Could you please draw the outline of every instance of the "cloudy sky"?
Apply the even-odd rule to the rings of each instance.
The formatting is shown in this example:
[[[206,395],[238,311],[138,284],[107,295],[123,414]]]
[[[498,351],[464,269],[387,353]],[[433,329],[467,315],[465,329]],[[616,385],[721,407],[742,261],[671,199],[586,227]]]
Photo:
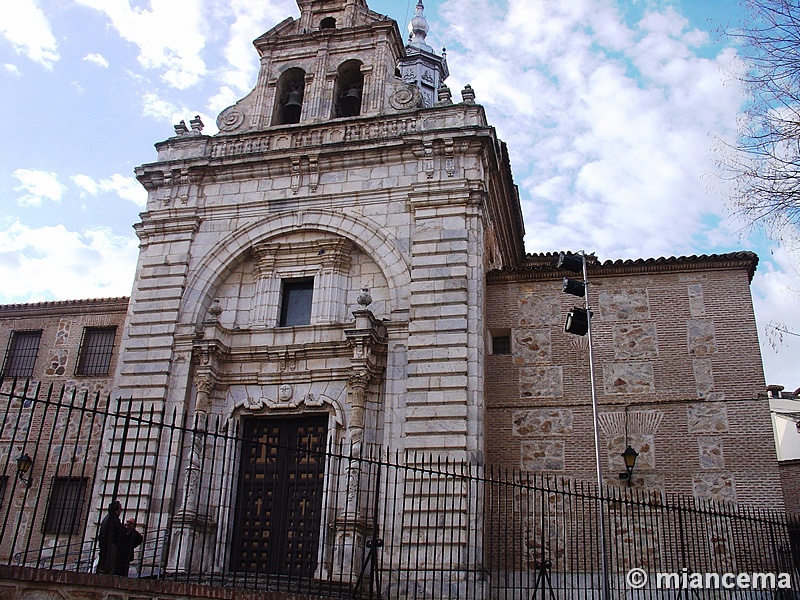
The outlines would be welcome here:
[[[800,332],[800,254],[796,244],[775,245],[737,220],[726,206],[726,185],[715,167],[727,140],[732,140],[744,97],[735,75],[741,71],[736,48],[717,32],[741,22],[737,1],[725,0],[427,0],[426,13],[431,25],[430,45],[447,48],[454,97],[469,82],[511,151],[513,169],[524,203],[528,252],[587,249],[603,259],[670,256],[753,250],[762,258],[752,286],[768,382],[800,387],[796,366],[800,337],[786,336],[782,344],[764,333],[770,323],[783,323]],[[129,295],[137,252],[137,239],[132,230],[147,196],[132,175],[135,166],[155,160],[154,143],[172,135],[172,124],[200,113],[212,135],[217,113],[251,90],[257,75],[257,56],[250,41],[286,17],[300,14],[293,0],[17,0],[5,7],[0,29],[0,120],[4,137],[0,152],[0,303]],[[370,8],[399,20],[404,31],[417,0],[370,0]]]

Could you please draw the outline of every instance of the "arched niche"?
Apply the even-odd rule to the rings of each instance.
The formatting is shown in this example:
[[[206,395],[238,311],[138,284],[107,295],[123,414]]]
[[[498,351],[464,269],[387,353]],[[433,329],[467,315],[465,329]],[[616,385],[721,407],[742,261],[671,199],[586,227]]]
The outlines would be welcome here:
[[[295,67],[287,70],[280,76],[277,86],[272,122],[273,125],[283,125],[299,123],[301,119],[304,95],[305,81],[305,70]]]
[[[320,30],[331,30],[336,29],[336,19],[333,17],[326,17],[321,20],[319,25]]]
[[[334,118],[343,117],[351,117],[360,115],[361,109],[364,78],[361,68],[363,63],[355,59],[344,61],[337,69],[336,83],[334,87]]]
[[[232,232],[231,236],[219,241],[206,255],[197,269],[189,275],[182,305],[181,322],[200,323],[207,318],[208,309],[225,281],[244,260],[250,256],[250,248],[257,242],[274,240],[281,236],[312,231],[319,231],[349,239],[358,247],[362,248],[368,260],[374,261],[386,281],[385,300],[381,300],[376,290],[371,290],[374,299],[372,309],[376,314],[389,316],[394,310],[408,310],[410,281],[408,264],[394,240],[378,225],[365,218],[355,218],[341,212],[311,209],[303,212],[283,212]],[[242,275],[244,283],[252,283],[255,290],[255,270],[252,261],[248,272]],[[352,286],[353,299],[358,295],[359,290]],[[229,313],[223,312],[220,322],[229,318]],[[241,298],[243,304],[250,304],[250,298]],[[231,310],[223,299],[223,310]],[[353,304],[348,299],[348,306]]]

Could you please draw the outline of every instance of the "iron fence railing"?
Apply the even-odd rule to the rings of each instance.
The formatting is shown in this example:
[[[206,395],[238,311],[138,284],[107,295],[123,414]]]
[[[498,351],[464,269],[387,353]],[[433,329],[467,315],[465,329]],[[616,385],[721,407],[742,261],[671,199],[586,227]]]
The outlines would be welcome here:
[[[779,512],[626,488],[598,488],[586,482],[449,461],[437,457],[385,452],[373,446],[355,447],[332,443],[323,421],[309,421],[296,414],[255,426],[239,417],[196,414],[192,418],[139,402],[44,390],[9,381],[0,383],[0,492],[0,561],[7,564],[87,572],[96,568],[98,527],[105,507],[114,498],[124,502],[124,518],[135,518],[146,540],[136,551],[129,575],[219,586],[283,590],[337,597],[526,599],[531,598],[602,599],[601,581],[607,581],[607,598],[720,598],[797,598],[800,581],[800,521]],[[27,452],[34,462],[28,472],[18,477],[16,458]],[[600,578],[601,537],[606,539],[607,575]],[[602,509],[606,526],[605,537],[598,530]]]

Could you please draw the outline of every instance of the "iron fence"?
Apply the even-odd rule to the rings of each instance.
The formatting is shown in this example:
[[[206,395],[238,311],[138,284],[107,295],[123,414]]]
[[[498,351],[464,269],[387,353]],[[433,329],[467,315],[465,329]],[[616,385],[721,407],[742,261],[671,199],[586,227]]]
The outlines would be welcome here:
[[[798,598],[800,575],[800,520],[779,512],[626,488],[603,488],[570,479],[386,451],[373,446],[347,446],[329,441],[323,422],[299,420],[289,428],[274,429],[270,419],[252,420],[200,414],[191,417],[138,402],[46,390],[8,381],[0,383],[0,493],[0,562],[49,569],[91,571],[96,568],[98,527],[106,504],[118,498],[125,507],[123,518],[136,518],[146,541],[137,549],[129,576],[355,598],[581,598]],[[600,578],[601,539],[605,539],[608,573]],[[27,453],[33,461],[27,472],[20,472],[16,459]],[[599,511],[604,511],[605,536],[599,535]]]

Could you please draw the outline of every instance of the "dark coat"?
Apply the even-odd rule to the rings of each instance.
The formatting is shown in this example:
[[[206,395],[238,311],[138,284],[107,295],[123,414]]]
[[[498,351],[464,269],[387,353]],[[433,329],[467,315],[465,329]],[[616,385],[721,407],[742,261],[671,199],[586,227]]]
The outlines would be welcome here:
[[[98,535],[99,556],[98,569],[98,573],[112,573],[115,567],[117,558],[117,552],[120,536],[125,532],[118,515],[113,512],[109,512],[103,520],[100,527]]]
[[[113,573],[116,575],[127,576],[129,571],[130,565],[134,558],[134,549],[140,545],[143,541],[143,537],[136,529],[123,528],[123,530],[119,537],[117,549],[115,567]]]

